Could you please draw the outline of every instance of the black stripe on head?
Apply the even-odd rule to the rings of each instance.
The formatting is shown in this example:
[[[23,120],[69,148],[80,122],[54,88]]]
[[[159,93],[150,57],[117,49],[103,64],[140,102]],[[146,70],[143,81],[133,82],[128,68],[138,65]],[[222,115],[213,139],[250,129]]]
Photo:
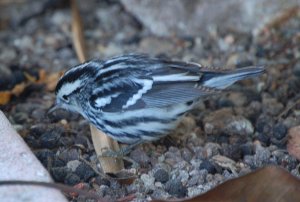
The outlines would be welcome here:
[[[72,83],[81,78],[86,77],[91,77],[96,73],[96,69],[95,66],[86,64],[86,66],[78,68],[75,67],[66,72],[60,79],[56,87],[55,92],[57,94],[61,88],[65,83]]]

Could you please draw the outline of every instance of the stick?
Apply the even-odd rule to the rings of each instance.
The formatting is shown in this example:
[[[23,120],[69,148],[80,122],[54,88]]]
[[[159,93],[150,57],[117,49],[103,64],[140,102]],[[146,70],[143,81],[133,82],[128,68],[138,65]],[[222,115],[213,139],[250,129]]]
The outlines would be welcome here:
[[[73,43],[74,45],[77,56],[80,62],[84,62],[86,59],[86,53],[84,43],[83,31],[81,19],[77,5],[75,0],[71,0],[72,24]],[[97,156],[101,156],[103,151],[107,149],[115,151],[119,150],[119,146],[118,143],[109,137],[103,132],[98,130],[92,125],[90,125],[92,139],[93,143]],[[109,157],[99,157],[100,164],[102,168],[104,173],[116,173],[124,168],[124,164],[122,159],[117,159]]]

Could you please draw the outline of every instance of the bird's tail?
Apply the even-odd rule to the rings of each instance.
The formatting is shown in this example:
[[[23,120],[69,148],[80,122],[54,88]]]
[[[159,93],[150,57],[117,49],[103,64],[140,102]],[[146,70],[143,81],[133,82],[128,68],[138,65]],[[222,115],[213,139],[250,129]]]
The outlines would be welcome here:
[[[257,76],[261,74],[266,70],[263,66],[252,66],[248,67],[242,68],[222,72],[204,71],[201,80],[202,85],[208,87],[210,87],[218,89],[224,89],[229,86],[238,81],[241,80],[248,78]]]

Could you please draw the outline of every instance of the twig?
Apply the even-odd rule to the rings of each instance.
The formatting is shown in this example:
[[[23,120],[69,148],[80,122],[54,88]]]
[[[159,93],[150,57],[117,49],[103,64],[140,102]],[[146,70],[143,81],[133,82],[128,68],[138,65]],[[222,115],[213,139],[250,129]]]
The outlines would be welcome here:
[[[86,54],[84,42],[82,23],[78,7],[75,0],[71,0],[72,19],[72,25],[73,41],[76,53],[78,58],[80,62],[84,62],[86,59]],[[104,149],[107,149],[115,151],[119,149],[118,143],[112,139],[102,132],[98,130],[92,125],[90,125],[91,130],[91,134],[93,143],[97,156],[101,156]],[[124,168],[124,164],[122,159],[117,159],[109,157],[100,157],[99,160],[104,173],[116,173]]]
[[[300,99],[299,99],[295,101],[292,105],[288,107],[275,118],[278,119],[279,119],[286,114],[298,104],[300,104]]]

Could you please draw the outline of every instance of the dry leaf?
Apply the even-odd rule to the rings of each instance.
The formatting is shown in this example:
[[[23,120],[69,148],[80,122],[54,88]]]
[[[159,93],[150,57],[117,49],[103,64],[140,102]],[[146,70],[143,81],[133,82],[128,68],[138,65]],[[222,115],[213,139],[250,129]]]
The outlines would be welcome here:
[[[296,126],[291,128],[290,127],[288,134],[288,138],[287,149],[289,153],[289,154],[293,156],[299,160],[300,160],[300,126]]]
[[[181,200],[154,200],[154,202],[179,201],[192,202],[210,202],[214,201],[231,202],[242,202],[249,201],[253,202],[260,201],[300,201],[300,180],[289,173],[282,168],[275,166],[270,166],[260,169],[255,172],[246,175],[242,177],[230,180],[220,185],[204,194],[192,198]]]
[[[0,91],[0,105],[4,105],[8,103],[10,100],[12,95],[11,92],[6,91],[2,91],[1,93]]]

